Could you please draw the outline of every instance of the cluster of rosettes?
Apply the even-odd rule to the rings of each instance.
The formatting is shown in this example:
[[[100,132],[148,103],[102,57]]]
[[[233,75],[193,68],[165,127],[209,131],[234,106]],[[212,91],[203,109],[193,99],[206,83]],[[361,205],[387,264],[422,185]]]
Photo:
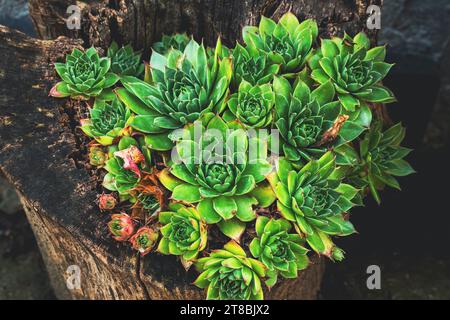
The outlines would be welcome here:
[[[185,35],[166,36],[154,46],[149,63],[142,62],[140,53],[113,43],[106,57],[101,58],[93,47],[85,52],[76,50],[55,67],[62,80],[50,91],[53,96],[85,100],[90,109],[89,117],[81,120],[81,129],[90,139],[89,160],[91,165],[106,170],[102,186],[111,193],[99,195],[99,209],[113,213],[108,228],[117,241],[127,241],[143,255],[154,250],[161,254],[178,256],[186,270],[193,265],[201,273],[194,284],[207,290],[207,299],[263,299],[263,286],[271,288],[282,278],[296,278],[299,271],[308,267],[308,249],[337,261],[343,260],[344,252],[333,243],[333,236],[346,236],[356,232],[347,213],[370,193],[379,202],[379,191],[386,186],[400,188],[395,176],[406,176],[414,171],[403,158],[412,150],[399,146],[406,132],[399,124],[385,130],[372,111],[375,104],[394,102],[394,95],[380,83],[393,65],[384,62],[386,51],[384,46],[370,48],[369,38],[363,32],[355,36],[318,40],[318,26],[312,19],[300,23],[292,13],[287,13],[277,22],[263,17],[258,27],[243,28],[243,43],[227,49],[219,40],[214,48],[208,48]]]

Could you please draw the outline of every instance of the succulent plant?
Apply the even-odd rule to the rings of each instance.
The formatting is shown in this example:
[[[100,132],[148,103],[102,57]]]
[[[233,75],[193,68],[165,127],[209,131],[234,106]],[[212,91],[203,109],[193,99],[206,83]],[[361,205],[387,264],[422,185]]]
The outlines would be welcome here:
[[[240,84],[238,92],[232,95],[228,101],[228,109],[224,115],[224,119],[228,120],[232,120],[236,119],[242,123],[245,127],[254,128],[266,127],[270,125],[272,121],[272,110],[275,101],[275,97],[271,85],[267,84],[253,86],[244,80]]]
[[[354,111],[359,107],[362,101],[376,103],[387,103],[394,102],[395,98],[392,92],[388,89],[379,83],[388,73],[393,65],[384,62],[386,51],[385,47],[381,46],[370,49],[370,42],[367,36],[363,33],[359,33],[353,39],[346,34],[344,38],[324,39],[322,41],[320,51],[308,61],[312,70],[311,77],[320,84],[326,83],[331,79],[335,87],[339,100],[347,111]]]
[[[109,211],[128,208],[129,212],[113,214],[107,227],[116,240],[125,241],[144,256],[155,249],[162,254],[177,256],[187,271],[194,264],[200,273],[194,284],[206,290],[208,299],[263,299],[262,281],[270,289],[282,278],[295,278],[309,263],[307,247],[335,261],[343,261],[345,252],[333,243],[333,238],[352,234],[356,231],[347,214],[351,208],[364,204],[363,199],[369,192],[380,203],[379,191],[388,186],[399,189],[398,177],[415,172],[403,158],[412,150],[400,146],[406,132],[400,123],[384,131],[376,110],[381,104],[395,101],[393,93],[381,84],[393,65],[384,62],[387,49],[383,45],[371,49],[368,37],[363,32],[352,38],[346,34],[341,38],[323,39],[318,43],[318,24],[312,20],[301,22],[289,11],[277,23],[263,16],[258,26],[243,27],[243,43],[227,49],[219,38],[215,48],[209,48],[184,34],[163,36],[161,41],[154,44],[150,62],[141,62],[141,53],[133,51],[130,45],[121,48],[113,41],[105,58],[100,58],[94,48],[85,51],[74,50],[63,63],[54,65],[62,80],[49,93],[54,96],[88,100],[91,115],[81,121],[81,130],[94,140],[88,144],[90,165],[107,170],[102,187],[113,192],[100,195],[97,201],[100,210]],[[209,251],[221,247],[226,236],[231,239],[222,249]]]
[[[153,50],[162,55],[167,55],[171,49],[174,49],[183,52],[191,39],[186,33],[180,33],[182,34],[164,35],[162,36],[162,40],[153,44]]]
[[[313,51],[313,45],[318,35],[318,25],[312,20],[306,20],[300,23],[293,13],[288,12],[281,17],[278,23],[266,17],[262,17],[260,22],[259,27],[247,26],[243,28],[243,38],[247,46],[247,49],[253,57],[259,54],[267,55],[272,64],[280,65],[282,74],[299,72],[305,65],[307,60],[311,55]]]
[[[103,167],[108,159],[108,156],[101,147],[95,146],[93,146],[89,148],[89,155],[88,153],[89,159],[89,163],[93,166],[99,167]]]
[[[233,64],[233,74],[231,83],[233,88],[238,89],[241,82],[245,80],[252,85],[259,85],[268,83],[272,81],[274,75],[278,73],[280,69],[280,65],[271,63],[268,59],[267,55],[258,53],[256,55],[252,53],[247,49],[238,43],[232,52]]]
[[[198,203],[197,209],[202,217],[209,224],[219,223],[221,230],[228,236],[237,240],[245,229],[245,222],[254,220],[256,216],[253,206],[258,204],[258,194],[266,192],[261,198],[265,198],[263,204],[271,199],[271,194],[261,189],[257,188],[257,184],[263,182],[272,168],[266,159],[258,157],[266,154],[265,149],[249,158],[249,143],[253,143],[263,149],[268,147],[257,138],[249,139],[241,127],[235,127],[232,132],[233,124],[227,124],[219,116],[212,116],[203,131],[203,135],[196,142],[193,126],[188,126],[182,138],[177,144],[177,150],[181,160],[170,165],[170,173],[165,169],[159,177],[162,184],[172,191],[172,199],[189,203]],[[214,150],[210,150],[209,146],[215,146]],[[219,137],[211,134],[218,133]]]
[[[113,41],[107,52],[107,56],[111,59],[111,71],[119,76],[131,76],[140,77],[143,75],[145,67],[141,59],[141,53],[137,52],[134,52],[133,48],[129,45],[119,48],[118,44]]]
[[[191,207],[186,207],[180,204],[171,204],[168,208],[172,211],[164,211],[159,213],[159,221],[163,226],[161,229],[162,238],[159,243],[158,251],[164,254],[170,254],[183,257],[181,258],[186,262],[195,260],[200,252],[205,249],[207,242],[207,231],[206,224],[202,219],[200,215],[196,209]]]
[[[381,122],[377,122],[365,136],[360,143],[360,153],[359,162],[353,172],[357,175],[350,176],[350,180],[362,189],[368,187],[375,200],[379,203],[381,202],[380,196],[378,191],[383,189],[386,185],[400,190],[400,185],[395,177],[401,177],[409,175],[415,172],[414,170],[403,158],[407,156],[412,150],[401,146],[400,145],[405,136],[405,128],[399,123],[391,127],[383,132]]]
[[[303,270],[308,266],[309,262],[307,255],[308,250],[303,247],[304,240],[300,235],[288,233],[292,227],[288,221],[283,219],[270,219],[264,216],[258,216],[255,227],[257,236],[250,243],[249,248],[253,256],[263,263],[267,268],[267,279],[266,283],[269,287],[273,287],[277,283],[278,274],[285,278],[297,278],[298,274],[298,270]]]
[[[66,63],[55,63],[55,69],[63,81],[55,85],[50,91],[50,95],[57,98],[70,97],[74,99],[87,99],[91,97],[99,97],[103,90],[111,87],[119,80],[118,76],[110,72],[111,62],[110,58],[100,58],[96,50],[93,47],[84,52],[75,48],[71,54],[66,55]]]
[[[266,267],[260,261],[247,257],[246,252],[233,240],[224,245],[223,249],[212,251],[209,257],[200,258],[196,263],[196,267],[202,272],[195,281],[194,284],[200,288],[207,288],[207,300],[263,300],[263,292],[260,278],[265,276]]]
[[[326,152],[326,146],[320,144],[324,133],[332,127],[340,112],[340,106],[338,101],[332,101],[335,93],[331,82],[325,83],[311,92],[310,88],[302,81],[298,81],[294,88],[290,85],[289,81],[281,77],[274,78],[275,104],[275,125],[279,133],[279,148],[288,160],[300,163],[304,163],[312,159],[316,159]]]
[[[153,228],[147,227],[141,227],[129,240],[135,250],[139,251],[141,256],[144,256],[151,252],[151,251],[155,246],[159,238],[159,232]]]
[[[312,160],[298,171],[293,168],[292,164],[283,158],[279,160],[277,173],[270,174],[269,180],[277,196],[277,207],[283,217],[287,220],[294,222],[298,232],[305,236],[306,240],[313,250],[329,257],[333,257],[334,245],[329,235],[344,236],[349,235],[355,232],[353,225],[342,216],[355,205],[351,201],[358,192],[358,189],[334,179],[332,175],[336,168],[335,157],[332,152],[327,152],[318,160]]]
[[[130,110],[123,105],[116,97],[110,102],[97,99],[95,102],[93,107],[90,111],[90,118],[81,120],[81,130],[88,136],[95,139],[99,143],[105,146],[113,144],[114,140],[119,138],[122,136],[131,134],[129,124],[132,119]]]
[[[117,201],[116,197],[112,194],[107,194],[103,193],[98,197],[98,201],[99,209],[103,211],[113,210],[117,205]]]
[[[121,213],[119,214],[113,214],[110,221],[108,225],[109,230],[115,240],[120,241],[126,241],[133,235],[135,228],[135,224],[131,217],[125,213]]]
[[[151,168],[151,172],[144,172],[144,174],[137,185],[130,191],[131,199],[130,201],[133,203],[132,210],[132,216],[141,219],[145,221],[146,217],[152,216],[156,213],[158,209],[165,206],[165,194],[163,188],[158,179],[155,172],[155,168]]]
[[[219,39],[212,63],[208,63],[208,57],[204,46],[199,44],[192,39],[183,53],[177,50],[172,50],[167,58],[153,51],[151,62],[153,83],[149,84],[134,77],[122,77],[122,82],[127,90],[117,90],[118,95],[128,107],[137,114],[131,123],[132,128],[148,134],[147,141],[152,148],[162,151],[169,150],[174,146],[169,136],[171,132],[197,120],[204,114],[211,111],[219,113],[224,109],[229,84],[231,77],[231,62],[229,57],[219,61],[219,53],[221,49],[221,44]]]

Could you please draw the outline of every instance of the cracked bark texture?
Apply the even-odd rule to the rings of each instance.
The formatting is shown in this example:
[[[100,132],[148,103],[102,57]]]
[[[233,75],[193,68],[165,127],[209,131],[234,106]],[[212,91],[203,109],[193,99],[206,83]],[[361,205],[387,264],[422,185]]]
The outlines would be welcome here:
[[[373,37],[376,33],[366,29],[367,7],[373,4],[381,6],[383,0],[193,0],[180,0],[176,1],[160,0],[132,0],[76,1],[81,10],[81,30],[69,30],[64,19],[69,16],[66,12],[68,6],[74,3],[70,0],[30,0],[30,14],[35,24],[39,36],[44,39],[52,39],[61,35],[83,39],[85,45],[94,45],[98,47],[107,47],[112,39],[123,44],[131,43],[135,49],[143,49],[147,57],[150,52],[152,44],[160,39],[161,35],[187,31],[198,40],[203,39],[209,45],[213,45],[220,34],[225,44],[230,45],[241,38],[241,30],[243,25],[256,25],[262,15],[276,19],[289,10],[296,14],[300,20],[312,18],[318,22],[322,36],[339,35],[345,31],[351,34],[356,33],[364,29]]]
[[[75,127],[78,121],[73,102],[48,98],[48,91],[57,80],[52,64],[63,59],[64,55],[75,47],[85,46],[107,47],[112,39],[122,43],[129,43],[149,54],[151,45],[163,33],[186,31],[212,45],[219,34],[228,45],[240,39],[240,28],[246,24],[256,24],[262,14],[276,19],[291,9],[300,19],[314,18],[319,22],[322,36],[340,34],[344,31],[355,33],[365,28],[367,6],[381,1],[338,0],[266,1],[217,0],[191,1],[76,1],[82,9],[82,30],[68,31],[64,20],[67,7],[72,1],[30,0],[30,11],[38,33],[44,40],[33,39],[4,27],[0,27],[0,169],[17,189],[42,252],[57,297],[64,299],[204,299],[204,292],[191,285],[197,273],[193,270],[186,272],[175,257],[151,254],[142,259],[128,246],[114,241],[108,234],[106,225],[110,215],[100,213],[95,204],[98,189],[96,180],[77,162],[83,150]],[[265,295],[266,299],[315,299],[319,290],[325,262],[314,255],[312,265],[296,279],[283,281]],[[66,272],[70,265],[79,265],[81,273],[81,285],[80,289],[68,290],[66,283],[71,274]],[[370,32],[371,38],[375,42],[376,33]]]

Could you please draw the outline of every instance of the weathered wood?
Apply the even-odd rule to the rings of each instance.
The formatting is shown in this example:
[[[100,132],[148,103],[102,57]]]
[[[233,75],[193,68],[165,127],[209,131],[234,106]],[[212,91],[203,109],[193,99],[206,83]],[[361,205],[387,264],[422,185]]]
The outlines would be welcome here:
[[[0,26],[0,169],[15,186],[20,194],[46,263],[52,283],[59,298],[84,299],[203,299],[205,293],[191,285],[196,275],[195,271],[185,272],[176,258],[153,254],[140,258],[132,249],[111,239],[105,228],[109,215],[100,213],[94,203],[99,190],[98,184],[79,160],[87,157],[81,136],[76,128],[79,118],[75,103],[49,98],[46,94],[56,81],[52,63],[60,59],[76,45],[106,47],[112,38],[123,43],[131,43],[136,48],[143,48],[148,56],[152,44],[164,32],[187,31],[211,45],[219,34],[228,45],[240,39],[240,30],[243,25],[257,23],[262,15],[276,18],[290,9],[301,18],[313,17],[320,23],[321,34],[328,36],[343,31],[356,32],[364,28],[367,5],[381,1],[346,1],[342,0],[326,1],[278,1],[274,0],[232,1],[133,1],[129,0],[76,2],[82,6],[82,29],[76,32],[68,30],[63,19],[67,7],[72,1],[30,0],[31,13],[41,38],[52,39],[63,34],[76,39],[37,40]],[[265,294],[267,299],[314,299],[319,289],[324,267],[324,260],[313,256],[313,265],[294,280],[284,281]],[[66,270],[71,265],[79,265],[81,272],[81,289],[69,291],[66,286]],[[370,34],[375,40],[375,33]]]
[[[144,49],[144,53],[148,56],[152,44],[160,39],[161,35],[179,32],[187,32],[197,39],[204,39],[208,45],[213,45],[220,34],[225,44],[230,45],[241,38],[241,30],[243,25],[256,25],[262,15],[276,19],[289,10],[296,14],[299,19],[315,18],[320,27],[321,35],[326,36],[342,34],[344,30],[351,34],[364,30],[374,39],[376,31],[366,30],[367,9],[370,4],[382,5],[382,0],[197,0],[151,0],[147,1],[130,0],[90,1],[76,1],[81,10],[81,30],[69,30],[64,19],[69,16],[66,12],[68,6],[75,3],[71,0],[30,0],[30,12],[38,33],[43,39],[53,39],[60,35],[83,39],[85,46],[107,47],[112,39],[122,43],[131,43],[135,49]]]

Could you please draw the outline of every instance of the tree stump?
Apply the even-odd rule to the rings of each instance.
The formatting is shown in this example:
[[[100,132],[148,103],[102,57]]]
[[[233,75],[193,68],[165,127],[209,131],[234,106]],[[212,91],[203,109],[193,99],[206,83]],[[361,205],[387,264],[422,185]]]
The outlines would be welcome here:
[[[163,34],[187,31],[211,46],[219,34],[228,46],[240,39],[240,30],[243,25],[258,23],[261,15],[277,18],[290,9],[301,19],[312,18],[317,19],[323,36],[341,34],[343,30],[354,34],[366,27],[366,8],[371,4],[381,5],[380,1],[345,0],[323,1],[311,0],[285,1],[281,0],[225,1],[214,0],[180,1],[136,1],[129,0],[78,2],[82,10],[82,29],[77,31],[70,31],[62,18],[72,1],[30,0],[30,10],[39,35],[45,40],[34,39],[0,25],[0,169],[18,191],[29,221],[35,234],[57,297],[61,299],[204,299],[204,292],[191,285],[196,275],[195,271],[186,272],[176,258],[153,253],[143,258],[128,246],[114,241],[107,232],[108,215],[100,213],[95,203],[99,190],[97,177],[91,175],[80,160],[86,158],[85,146],[77,127],[79,116],[74,102],[47,97],[49,90],[57,81],[52,63],[60,60],[75,47],[88,46],[107,47],[112,39],[122,43],[130,43],[137,49],[143,49],[147,58],[152,44]],[[265,292],[265,299],[316,299],[324,269],[324,259],[314,256],[310,267],[293,280],[283,280],[269,292]],[[81,287],[72,289],[67,288],[68,268],[74,264],[81,272]],[[369,32],[371,39],[375,42],[376,33]]]

